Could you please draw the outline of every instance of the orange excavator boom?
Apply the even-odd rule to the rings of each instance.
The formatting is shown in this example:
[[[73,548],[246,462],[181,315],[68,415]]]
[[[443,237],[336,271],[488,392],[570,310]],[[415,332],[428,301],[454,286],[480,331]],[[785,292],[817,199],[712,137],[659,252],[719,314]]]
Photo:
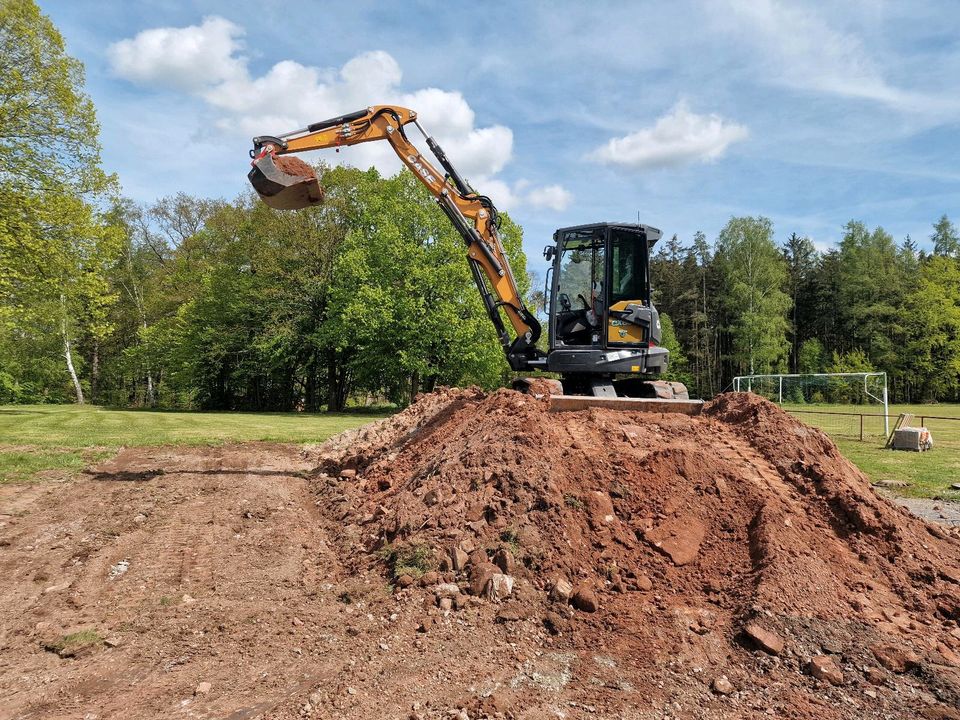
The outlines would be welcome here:
[[[250,182],[266,204],[277,209],[299,209],[322,203],[323,193],[316,175],[308,164],[284,156],[296,153],[377,141],[388,142],[402,162],[430,192],[465,242],[470,268],[488,314],[494,325],[511,367],[516,370],[530,369],[543,364],[543,354],[535,345],[541,334],[540,322],[525,306],[499,235],[499,215],[490,198],[475,192],[455,169],[440,146],[421,126],[414,110],[393,106],[375,106],[309,125],[304,128],[275,136],[260,136],[253,139],[252,168],[248,174]],[[414,125],[422,134],[435,159],[443,169],[442,174],[408,139],[405,128]],[[501,309],[513,329],[512,337],[504,322]]]

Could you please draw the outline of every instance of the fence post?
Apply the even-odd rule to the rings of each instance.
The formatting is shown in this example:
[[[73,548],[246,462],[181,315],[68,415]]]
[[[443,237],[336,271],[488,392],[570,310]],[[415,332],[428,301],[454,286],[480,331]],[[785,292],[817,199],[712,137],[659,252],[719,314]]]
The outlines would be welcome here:
[[[783,383],[783,378],[782,374],[779,378],[779,404],[782,405],[783,403],[782,389]]]
[[[884,416],[884,426],[885,436],[889,436],[890,432],[889,423],[888,394],[886,372],[883,373],[884,385],[883,394]]]
[[[862,413],[860,415],[860,441],[862,442],[864,438],[863,431],[863,425],[864,421],[863,419],[864,417]]]

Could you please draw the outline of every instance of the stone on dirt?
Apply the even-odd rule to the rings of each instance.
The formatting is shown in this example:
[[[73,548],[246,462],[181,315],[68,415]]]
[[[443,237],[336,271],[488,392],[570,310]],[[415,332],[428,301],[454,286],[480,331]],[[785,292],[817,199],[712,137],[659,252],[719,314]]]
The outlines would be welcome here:
[[[197,695],[205,695],[209,693],[212,688],[212,683],[205,681],[200,683],[196,688],[194,694]]]
[[[400,588],[407,588],[414,584],[415,580],[411,575],[407,574],[403,574],[398,577],[396,581],[396,585]]]
[[[458,585],[454,583],[439,583],[434,590],[438,598],[453,597],[460,594],[460,589]]]
[[[879,644],[870,647],[871,651],[881,665],[888,670],[895,673],[900,674],[904,673],[919,666],[920,662],[919,656],[911,650],[899,648],[893,645],[887,644]]]
[[[578,587],[571,598],[571,602],[575,608],[582,611],[591,613],[596,612],[599,608],[599,602],[595,593],[592,588],[585,584]]]
[[[501,548],[493,555],[493,562],[502,570],[504,574],[510,574],[514,572],[515,564],[513,556],[511,552],[505,548]]]
[[[484,595],[491,579],[494,575],[501,574],[499,568],[491,563],[485,561],[485,563],[474,565],[471,564],[471,568],[469,578],[469,591],[471,595],[478,596]]]
[[[638,574],[633,583],[637,590],[644,592],[652,590],[653,584],[649,577],[643,574]]]
[[[454,571],[461,571],[465,569],[469,561],[469,554],[459,547],[455,546],[449,549],[449,555],[451,566]]]
[[[512,577],[499,572],[491,575],[484,591],[485,596],[492,601],[500,601],[507,597],[512,593],[514,581]]]
[[[844,676],[842,671],[831,656],[819,655],[813,657],[810,661],[810,673],[816,678],[830,683],[834,685],[842,685],[844,682]]]
[[[686,565],[694,561],[698,555],[701,544],[706,533],[706,525],[697,518],[683,517],[677,517],[666,521],[651,530],[644,533],[644,539],[660,551],[669,557],[675,565],[680,566]]]
[[[725,675],[713,679],[712,688],[715,693],[722,695],[729,695],[735,692],[735,688]]]
[[[779,635],[763,627],[755,622],[750,622],[744,628],[744,632],[754,643],[758,647],[768,653],[774,655],[778,655],[784,650],[784,641]]]
[[[421,576],[420,581],[420,585],[423,587],[428,587],[434,585],[440,582],[440,576],[438,572],[434,571],[430,571]]]
[[[356,469],[342,469],[339,474],[339,477],[345,479],[351,479],[356,477],[357,473]]]
[[[551,600],[566,604],[570,599],[573,593],[573,587],[570,582],[563,578],[554,578],[549,596]]]

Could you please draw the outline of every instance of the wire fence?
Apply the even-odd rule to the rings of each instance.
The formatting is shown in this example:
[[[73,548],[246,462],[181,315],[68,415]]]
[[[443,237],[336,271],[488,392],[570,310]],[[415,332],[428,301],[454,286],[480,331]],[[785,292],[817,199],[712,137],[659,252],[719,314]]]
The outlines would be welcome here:
[[[820,428],[832,436],[849,438],[864,441],[884,440],[886,436],[886,427],[893,427],[898,416],[881,413],[864,413],[786,409],[790,414],[794,415],[804,423]]]
[[[785,407],[786,411],[805,423],[820,428],[831,436],[869,442],[882,442],[886,441],[888,430],[895,428],[900,415],[871,412],[848,412],[798,409]],[[960,446],[960,417],[952,417],[936,415],[914,414],[906,419],[904,425],[925,427],[930,431],[935,443]]]

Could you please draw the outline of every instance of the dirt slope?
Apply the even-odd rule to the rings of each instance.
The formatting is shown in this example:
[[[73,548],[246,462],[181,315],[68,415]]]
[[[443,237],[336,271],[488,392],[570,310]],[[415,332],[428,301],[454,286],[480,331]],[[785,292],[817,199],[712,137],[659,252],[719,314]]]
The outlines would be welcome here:
[[[514,556],[516,592],[502,604],[509,612],[560,623],[564,646],[584,651],[601,646],[648,683],[642,690],[655,710],[675,702],[720,713],[745,707],[712,691],[710,682],[721,675],[746,692],[746,706],[792,717],[855,717],[869,711],[906,717],[960,704],[957,667],[960,663],[960,542],[944,528],[927,524],[873,493],[865,476],[841,456],[827,436],[800,423],[757,396],[728,395],[709,405],[703,418],[596,410],[572,413],[550,413],[547,402],[505,391],[487,397],[468,391],[424,398],[419,416],[436,415],[416,432],[369,428],[349,446],[323,449],[319,457],[332,476],[342,468],[359,469],[361,478],[342,481],[341,516],[369,549],[423,545],[435,549],[439,563],[458,545],[469,553],[480,547],[490,559],[503,550]],[[589,591],[601,607],[596,613],[580,612],[546,599],[559,580]],[[776,635],[784,647],[776,654],[759,652],[744,630],[751,625]],[[820,666],[834,665],[843,678],[839,687],[810,676],[813,659]],[[587,694],[599,706],[614,697],[598,688]],[[471,579],[470,565],[457,578]]]
[[[269,444],[125,451],[78,482],[3,491],[0,500],[0,718],[299,718],[518,717],[689,718],[791,717],[798,718],[951,718],[960,702],[960,542],[950,531],[921,521],[873,494],[865,478],[839,455],[829,439],[753,396],[724,396],[700,418],[601,411],[551,413],[547,402],[508,391],[444,390],[424,397],[402,414],[308,450]],[[80,631],[87,644],[64,646],[63,637]]]

